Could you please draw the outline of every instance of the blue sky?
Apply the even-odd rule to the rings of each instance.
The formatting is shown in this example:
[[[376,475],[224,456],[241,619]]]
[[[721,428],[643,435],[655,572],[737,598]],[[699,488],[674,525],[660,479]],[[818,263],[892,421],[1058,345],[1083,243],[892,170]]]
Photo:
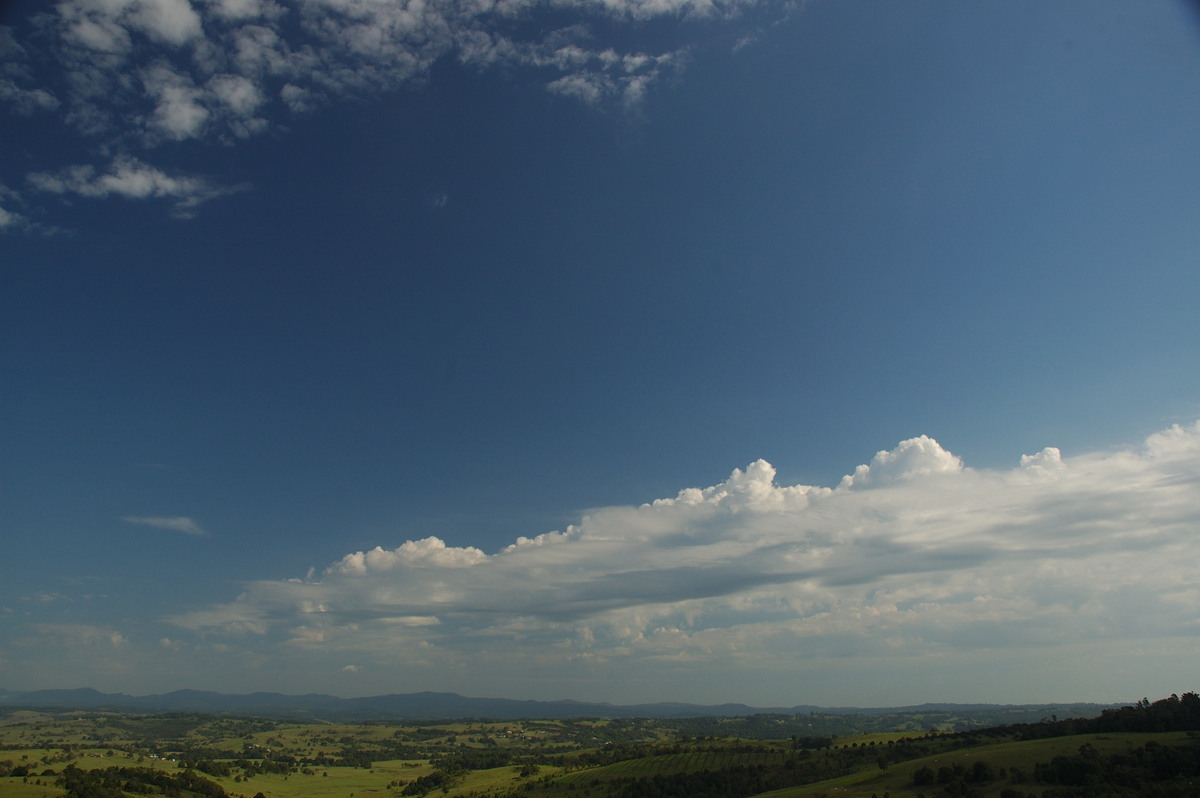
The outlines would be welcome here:
[[[183,688],[362,694],[435,690],[519,698],[893,705],[933,701],[1123,700],[1190,689],[1200,645],[1200,598],[1192,569],[1200,524],[1200,11],[1186,2],[600,2],[320,0],[16,0],[0,12],[0,370],[3,374],[0,606],[0,686],[15,689],[85,686],[141,694]]]

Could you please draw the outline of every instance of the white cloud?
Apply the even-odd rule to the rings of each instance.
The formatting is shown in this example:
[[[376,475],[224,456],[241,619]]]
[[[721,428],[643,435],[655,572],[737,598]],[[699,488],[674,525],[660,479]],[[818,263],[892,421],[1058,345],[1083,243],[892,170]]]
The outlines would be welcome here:
[[[34,594],[32,596],[22,597],[22,600],[43,603],[48,603],[67,600],[67,597],[58,593],[41,591]]]
[[[0,207],[0,231],[4,231],[21,228],[27,222],[26,218],[20,214],[12,212]]]
[[[73,194],[88,198],[122,197],[130,199],[163,198],[174,200],[174,214],[183,217],[191,216],[197,206],[214,198],[228,194],[239,189],[215,186],[203,178],[192,176],[173,176],[129,156],[119,156],[112,161],[107,173],[98,173],[91,165],[79,165],[67,167],[56,172],[39,172],[28,175],[27,180],[35,190],[55,194]]]
[[[1200,553],[1200,427],[1199,423],[1154,434],[1139,448],[1066,457],[1053,447],[1020,458],[1020,466],[1004,471],[970,469],[928,436],[908,439],[856,469],[835,488],[775,484],[775,468],[761,459],[709,488],[691,488],[642,506],[598,508],[562,531],[522,538],[494,554],[431,537],[352,553],[306,580],[254,582],[233,603],[172,618],[173,623],[207,634],[252,633],[268,644],[301,646],[312,655],[355,652],[372,670],[410,668],[486,681],[536,672],[562,680],[600,666],[633,672],[686,664],[696,672],[784,671],[800,662],[921,660],[975,655],[984,648],[1026,653],[1029,661],[1058,648],[1106,646],[1109,657],[1126,656],[1130,639],[1169,639],[1196,632],[1193,563]]]
[[[0,234],[19,233],[39,233],[47,236],[59,234],[65,232],[59,228],[34,221],[24,214],[11,209],[13,206],[24,207],[25,202],[18,192],[12,190],[0,182],[0,229]]]
[[[90,648],[94,647],[115,648],[125,646],[129,641],[123,633],[109,627],[83,624],[38,624],[29,627],[45,638],[54,640],[60,645],[67,648]]]
[[[418,2],[355,0],[61,0],[31,20],[40,45],[24,47],[8,28],[0,27],[0,102],[20,114],[51,112],[97,145],[97,151],[127,153],[112,169],[128,171],[140,153],[175,143],[233,143],[288,124],[289,117],[347,97],[362,99],[426,77],[436,60],[450,58],[475,67],[525,71],[550,92],[599,107],[639,108],[653,86],[681,71],[687,59],[692,20],[731,21],[757,9],[774,18],[788,9],[784,0],[569,0],[547,4],[527,0],[425,0]],[[137,198],[174,195],[176,216],[190,217],[198,204],[227,192],[202,189],[194,180],[154,178],[157,191],[104,190],[117,176],[98,176],[69,166],[28,176],[33,183],[56,193]],[[645,33],[643,21],[653,18],[674,20],[677,26],[665,36]],[[549,11],[566,25],[525,24]],[[23,218],[8,209],[0,217],[0,226],[10,229]],[[621,23],[627,33],[600,37],[593,28],[608,28]],[[43,86],[35,82],[33,65],[42,66]]]
[[[171,531],[181,532],[192,536],[203,536],[207,534],[193,519],[186,517],[139,517],[129,516],[121,519],[129,523]]]
[[[239,116],[246,117],[250,116],[264,103],[264,98],[259,88],[251,80],[239,75],[224,74],[213,77],[207,84],[215,96],[226,106]]]
[[[143,34],[154,43],[178,48],[200,37],[203,31],[200,16],[187,0],[63,0],[54,7],[61,21],[61,32],[65,40],[93,51],[111,54],[127,54],[132,48],[131,31]]]
[[[145,33],[154,40],[177,48],[203,35],[200,17],[187,0],[138,0],[127,5],[127,17],[131,27]]]
[[[209,117],[217,105],[257,109],[271,101],[269,120],[285,110],[305,110],[317,99],[386,91],[425,74],[436,60],[449,55],[475,65],[523,66],[559,73],[547,82],[550,89],[594,104],[612,100],[631,106],[641,102],[649,86],[681,66],[687,46],[674,46],[655,53],[632,49],[623,51],[596,41],[586,22],[599,14],[624,21],[664,17],[732,17],[756,4],[752,2],[699,0],[579,0],[555,5],[557,12],[575,15],[580,21],[533,36],[518,36],[513,22],[543,10],[542,4],[521,0],[500,3],[445,0],[410,3],[367,0],[300,0],[291,3],[251,0],[63,0],[40,23],[55,44],[51,51],[71,83],[69,119],[86,132],[96,133],[101,116],[118,138],[146,132],[128,128],[139,119],[152,120],[152,128],[174,140],[246,132],[232,119],[226,131]],[[43,90],[21,89],[27,102],[47,105],[58,100]],[[142,76],[143,92],[129,79],[131,59]]]
[[[316,104],[313,94],[309,90],[288,83],[280,91],[281,98],[293,113],[301,113],[313,110]]]
[[[42,89],[22,89],[12,78],[0,75],[0,102],[5,102],[10,104],[18,114],[26,116],[30,115],[37,111],[53,111],[60,105],[59,100],[51,93]]]
[[[846,475],[841,486],[846,488],[885,484],[917,477],[941,473],[953,473],[962,470],[962,464],[959,458],[944,450],[935,440],[923,435],[903,442],[893,450],[879,451],[872,460],[870,465],[859,465],[853,475]],[[1022,465],[1026,462],[1023,456]]]
[[[611,49],[595,50],[571,42],[560,46],[549,48],[531,48],[524,54],[524,60],[543,66],[552,66],[565,74],[547,84],[548,90],[598,107],[614,99],[627,108],[635,108],[641,105],[649,88],[665,74],[673,74],[681,70],[686,58],[686,50],[669,51],[658,55],[639,53],[620,54]],[[580,36],[586,38],[586,31],[570,29],[559,33],[568,36]]]
[[[18,115],[27,116],[39,111],[52,111],[59,107],[60,101],[51,92],[41,88],[25,88],[20,84],[27,84],[33,81],[32,71],[29,64],[29,52],[19,44],[10,28],[0,26],[0,104],[7,103]]]
[[[132,48],[132,41],[129,31],[124,27],[99,4],[80,2],[67,2],[61,4],[56,8],[62,19],[60,33],[64,42],[82,47],[86,51],[115,56],[125,56]]]
[[[225,20],[233,21],[248,20],[264,18],[277,18],[286,12],[277,4],[268,0],[209,0],[208,5],[211,12],[215,17]]]
[[[559,78],[547,84],[547,88],[552,92],[576,99],[591,105],[597,105],[607,96],[614,92],[615,83],[605,75],[593,73],[576,73]]]
[[[400,567],[415,567],[426,565],[450,568],[469,567],[487,560],[487,554],[476,548],[451,548],[438,538],[430,537],[416,541],[407,541],[395,550],[385,551],[380,546],[366,552],[357,552],[346,556],[338,563],[330,568],[330,572],[349,574],[362,574],[390,571]]]

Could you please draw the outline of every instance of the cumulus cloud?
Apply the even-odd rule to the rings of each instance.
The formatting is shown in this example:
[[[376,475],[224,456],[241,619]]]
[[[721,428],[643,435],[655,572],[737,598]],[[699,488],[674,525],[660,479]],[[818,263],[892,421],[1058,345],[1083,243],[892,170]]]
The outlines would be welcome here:
[[[600,16],[623,21],[661,17],[693,19],[732,18],[755,2],[699,0],[580,0],[555,7],[579,20],[532,37],[517,35],[519,20],[540,12],[544,4],[519,0],[499,4],[440,0],[424,3],[364,2],[360,0],[306,0],[284,3],[255,0],[65,0],[39,22],[54,44],[53,54],[70,75],[69,118],[89,133],[106,124],[110,134],[137,133],[154,145],[156,126],[177,139],[242,132],[229,120],[210,119],[235,91],[240,107],[278,106],[272,110],[305,109],[317,100],[389,90],[425,74],[437,59],[450,56],[478,66],[524,66],[558,73],[548,88],[595,104],[612,98],[626,104],[639,102],[648,86],[679,65],[686,47],[667,47],[658,52],[621,51],[594,41],[588,21]],[[149,128],[121,130],[137,119],[152,120]],[[131,66],[151,73],[131,81]],[[54,97],[37,97],[30,102],[58,102]]]
[[[859,465],[853,475],[848,475],[843,479],[842,487],[849,488],[885,484],[927,475],[958,472],[963,467],[960,459],[942,448],[935,440],[923,435],[901,442],[895,449],[879,451],[868,465]]]
[[[201,36],[201,19],[188,0],[136,0],[125,4],[125,13],[129,26],[144,33],[154,41],[177,47],[183,46]],[[93,0],[84,0],[88,5],[99,5]]]
[[[431,537],[417,541],[407,541],[398,548],[388,551],[378,547],[366,552],[357,552],[345,556],[341,561],[330,568],[331,572],[347,574],[365,574],[369,571],[375,573],[393,570],[400,567],[416,567],[424,565],[438,566],[447,568],[468,567],[486,560],[487,556],[484,552],[474,547],[460,548],[451,548],[438,538]]]
[[[203,536],[207,534],[193,519],[186,517],[141,517],[129,516],[121,519],[129,523],[182,533],[195,536]]]
[[[129,154],[114,162],[109,176],[80,172],[92,167],[67,166],[29,176],[33,183],[60,194],[137,199],[166,195],[176,197],[175,215],[189,218],[200,203],[224,194],[192,178],[154,179],[157,191],[104,190],[123,170],[149,170],[138,160],[157,148],[181,144],[231,143],[290,125],[290,118],[344,98],[371,97],[427,77],[434,62],[449,58],[481,69],[502,68],[544,85],[549,92],[596,106],[638,109],[653,86],[682,71],[702,23],[709,41],[715,23],[728,25],[735,40],[746,16],[777,18],[788,13],[785,0],[569,0],[565,2],[445,0],[422,2],[375,2],[371,0],[61,0],[28,21],[38,46],[22,44],[11,28],[0,26],[0,105],[20,115],[51,114],[93,142],[95,152]],[[0,214],[0,227],[11,228],[22,219],[10,209]],[[651,32],[643,23],[654,18],[674,21]],[[554,23],[528,24],[552,14]]]
[[[518,539],[493,554],[430,537],[352,553],[303,580],[251,582],[234,602],[170,619],[175,624],[210,636],[231,632],[317,653],[358,653],[360,662],[475,672],[485,651],[488,673],[555,672],[624,662],[627,667],[788,668],[798,661],[845,657],[913,658],[1003,646],[1023,650],[1104,644],[1123,651],[1130,640],[1200,633],[1191,564],[1200,552],[1200,427],[1199,423],[1167,429],[1134,448],[1066,457],[1052,447],[1024,457],[1010,470],[972,470],[930,437],[908,439],[851,471],[836,488],[777,484],[775,468],[760,459],[720,483],[644,504],[595,509],[566,529]]]
[[[170,116],[184,85],[200,87],[222,72],[248,80],[258,101],[286,100],[299,89],[317,98],[391,89],[425,73],[437,58],[452,56],[480,66],[526,66],[559,73],[548,84],[551,89],[597,103],[607,96],[634,103],[667,67],[677,67],[687,45],[662,47],[658,52],[618,48],[595,41],[589,21],[600,18],[630,21],[664,17],[687,20],[730,19],[760,3],[737,0],[584,0],[555,4],[558,12],[575,17],[575,23],[549,27],[532,38],[517,22],[545,10],[544,4],[520,0],[496,4],[440,0],[424,3],[364,2],[360,0],[305,0],[283,3],[258,0],[63,0],[38,21],[53,43],[53,55],[70,76],[69,103],[76,109],[75,120],[97,120],[96,106],[135,112],[104,115],[118,128],[122,119]],[[130,66],[167,65],[179,76],[173,91],[128,79]],[[220,104],[222,95],[198,90],[186,98],[194,114]],[[33,102],[57,102],[55,98],[38,96]]]
[[[210,113],[202,102],[203,92],[192,83],[190,76],[175,71],[167,63],[156,63],[141,72],[141,82],[147,95],[154,100],[155,107],[149,123],[150,127],[170,139],[181,140],[200,136]]]

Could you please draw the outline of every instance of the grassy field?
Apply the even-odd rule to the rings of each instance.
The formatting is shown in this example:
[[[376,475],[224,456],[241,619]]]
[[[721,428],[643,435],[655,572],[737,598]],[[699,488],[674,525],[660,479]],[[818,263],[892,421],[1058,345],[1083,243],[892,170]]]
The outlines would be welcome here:
[[[453,797],[485,792],[501,792],[517,788],[524,784],[547,778],[552,779],[563,773],[563,768],[540,766],[537,776],[523,777],[519,776],[520,768],[509,766],[505,767],[476,771],[467,775],[463,783],[447,793]]]
[[[652,756],[622,761],[609,765],[572,772],[558,779],[562,783],[588,783],[598,780],[603,782],[631,778],[642,778],[700,771],[711,771],[738,766],[778,766],[785,755],[783,751],[772,753],[736,753],[728,751],[706,751]]]
[[[389,783],[399,780],[407,782],[433,771],[426,761],[417,763],[402,760],[377,762],[371,769],[334,767],[318,769],[311,775],[296,773],[288,775],[264,774],[239,782],[229,778],[212,778],[231,795],[253,795],[260,792],[271,798],[366,798],[373,795],[387,795]]]
[[[0,778],[0,794],[6,798],[59,798],[65,794],[62,789],[48,785],[38,785],[34,783],[22,783],[21,779]]]
[[[85,770],[119,767],[151,768],[171,772],[179,771],[179,763],[168,754],[158,755],[152,749],[201,749],[241,753],[245,751],[281,753],[299,759],[352,748],[369,752],[385,750],[398,740],[437,752],[452,752],[472,748],[523,751],[563,742],[564,736],[599,727],[598,723],[565,724],[557,721],[447,723],[428,728],[394,724],[307,724],[222,718],[197,719],[193,716],[134,717],[93,713],[68,716],[29,711],[8,713],[0,723],[0,761],[28,769],[28,776],[0,778],[0,798],[63,798],[64,790],[54,785],[57,773],[69,764]],[[261,793],[269,798],[396,798],[403,785],[434,772],[428,757],[373,760],[371,767],[299,766],[289,774],[264,773],[248,776],[239,770],[230,776],[208,776],[232,796],[248,797]],[[445,795],[512,791],[531,779],[520,775],[521,767],[507,766],[468,772]],[[552,778],[564,772],[562,767],[540,765],[536,779]]]
[[[0,798],[65,798],[65,791],[55,783],[68,764],[86,770],[116,767],[151,768],[178,775],[187,760],[234,798],[398,798],[405,786],[425,776],[441,779],[430,796],[453,798],[520,796],[531,798],[613,798],[665,790],[746,796],[755,791],[840,774],[839,778],[760,793],[763,798],[932,798],[946,794],[945,783],[914,786],[914,773],[927,767],[933,775],[944,769],[962,784],[978,763],[987,774],[971,781],[970,788],[983,798],[997,798],[1006,787],[1039,796],[1048,787],[1033,782],[1036,763],[1077,754],[1085,743],[1101,755],[1131,751],[1152,740],[1166,746],[1184,746],[1195,732],[1086,734],[1015,742],[1016,730],[958,735],[899,731],[843,735],[806,747],[803,738],[775,739],[673,733],[667,721],[560,721],[448,722],[435,725],[306,723],[178,714],[151,716],[86,713],[12,712],[0,716]]]
[[[968,769],[977,761],[985,762],[998,772],[1002,768],[1006,771],[1021,770],[1032,780],[1032,763],[1052,760],[1055,756],[1076,754],[1085,743],[1103,753],[1129,750],[1152,740],[1162,743],[1179,743],[1187,738],[1184,732],[1167,733],[1128,733],[1101,735],[1092,734],[1046,739],[985,745],[913,760],[891,766],[887,770],[868,768],[840,778],[808,785],[763,793],[758,798],[869,798],[887,793],[892,798],[915,798],[919,795],[933,796],[943,794],[941,785],[912,786],[913,773],[925,766],[935,771],[958,764]],[[1040,795],[1044,787],[1031,783],[1014,784],[1007,779],[976,787],[984,798],[998,796],[1006,787]]]
[[[245,780],[222,777],[209,777],[233,796],[252,796],[260,792],[271,798],[368,798],[372,795],[387,796],[389,784],[399,781],[407,782],[432,772],[433,768],[425,761],[396,760],[375,763],[371,769],[340,767],[321,768],[308,775],[297,772],[289,775],[261,774]],[[31,775],[27,778],[16,777],[0,778],[0,795],[4,798],[46,798],[63,795],[63,790],[53,787],[54,776]],[[99,756],[86,753],[70,763],[84,770],[123,766],[152,768],[174,772],[179,770],[176,763],[150,759],[139,762],[134,758],[126,756]],[[37,762],[36,771],[39,775],[46,769],[61,770],[66,763],[44,765],[34,758],[38,750],[0,751],[0,761],[8,759],[18,763],[20,754],[30,757],[26,764]],[[43,786],[34,785],[35,780],[43,781]]]

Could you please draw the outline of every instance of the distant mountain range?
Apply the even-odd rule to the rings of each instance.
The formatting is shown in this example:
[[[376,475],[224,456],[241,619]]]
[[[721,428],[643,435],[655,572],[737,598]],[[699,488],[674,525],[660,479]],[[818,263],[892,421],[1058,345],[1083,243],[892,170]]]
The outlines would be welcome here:
[[[289,695],[276,693],[226,694],[205,691],[181,690],[158,695],[132,696],[120,693],[104,693],[88,688],[20,692],[0,689],[0,710],[21,707],[156,713],[181,712],[262,716],[298,720],[360,721],[371,720],[437,720],[466,718],[508,720],[523,719],[614,718],[640,718],[733,717],[760,714],[827,714],[968,713],[999,710],[1003,705],[985,704],[926,704],[917,706],[880,708],[823,707],[807,705],[787,707],[753,707],[742,704],[701,705],[682,703],[657,703],[620,705],[563,700],[547,701],[465,697],[455,693],[420,692],[345,699],[323,694]],[[1019,705],[1023,709],[1044,711],[1045,716],[1056,713],[1064,717],[1092,717],[1111,705],[1078,703],[1057,705]]]

